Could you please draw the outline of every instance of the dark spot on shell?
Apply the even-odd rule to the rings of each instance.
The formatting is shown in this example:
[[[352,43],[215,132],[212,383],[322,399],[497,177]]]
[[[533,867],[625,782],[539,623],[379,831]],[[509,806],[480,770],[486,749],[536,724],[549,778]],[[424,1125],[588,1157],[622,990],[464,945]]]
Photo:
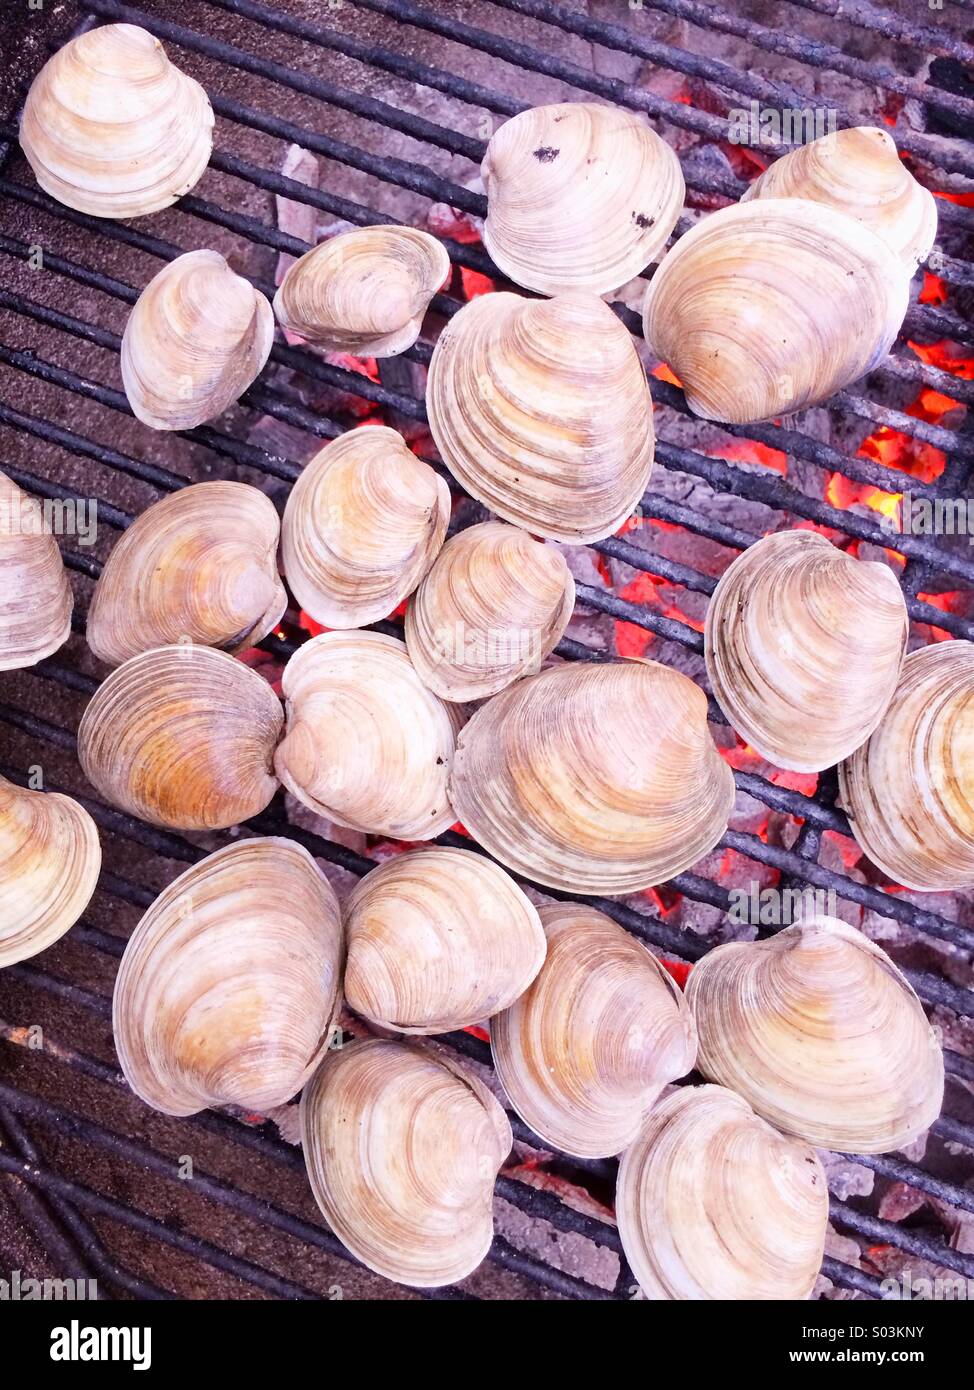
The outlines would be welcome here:
[[[439,755],[436,759],[436,765],[440,766],[444,765],[445,760]]]
[[[533,153],[534,157],[543,163],[550,163],[559,156],[560,150],[549,146],[539,146]]]
[[[636,223],[641,229],[646,229],[652,226],[656,218],[633,211],[633,216]]]

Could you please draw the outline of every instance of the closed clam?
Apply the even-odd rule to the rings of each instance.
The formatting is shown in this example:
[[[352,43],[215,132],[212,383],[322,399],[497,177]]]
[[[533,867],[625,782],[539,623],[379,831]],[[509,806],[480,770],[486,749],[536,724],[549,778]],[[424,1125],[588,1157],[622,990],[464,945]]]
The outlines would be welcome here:
[[[562,665],[524,679],[479,708],[460,735],[449,792],[458,817],[478,842],[515,873],[559,889],[581,893],[624,894],[657,884],[686,869],[714,847],[726,828],[734,798],[733,774],[716,750],[708,730],[706,697],[694,682],[670,668],[648,660],[615,663]]]
[[[648,345],[671,367],[683,385],[690,409],[706,418],[738,424],[766,420],[817,404],[869,372],[885,358],[902,324],[908,301],[908,278],[899,259],[869,227],[828,206],[800,198],[761,198],[722,209],[701,220],[666,256],[646,295],[643,326]]]
[[[282,529],[282,566],[289,585],[304,609],[318,622],[330,628],[348,629],[374,622],[389,615],[414,590],[433,561],[445,539],[451,508],[448,484],[428,465],[415,456],[397,432],[382,425],[349,431],[324,447],[306,466],[289,496]]]
[[[782,768],[817,772],[834,764],[863,743],[880,720],[894,692],[908,637],[909,621],[900,585],[886,564],[856,560],[813,531],[787,531],[766,536],[743,552],[721,576],[708,610],[705,632],[706,667],[714,695],[736,731],[767,760]]]
[[[270,686],[255,672],[221,651],[191,644],[159,647],[131,658],[111,674],[91,699],[79,727],[78,750],[81,766],[92,785],[113,805],[151,824],[193,830],[228,828],[257,814],[269,804],[279,784],[273,772],[273,754],[283,726],[283,708]]]
[[[177,878],[152,904],[128,941],[116,981],[113,1012],[115,1044],[126,1080],[139,1097],[158,1111],[187,1116],[205,1108],[231,1104],[258,1112],[287,1102],[300,1090],[326,1050],[339,1007],[343,943],[340,910],[333,889],[309,853],[288,839],[246,839],[206,857]]]
[[[399,1041],[369,1040],[352,1044],[328,1056],[304,1090],[301,1107],[302,1141],[312,1191],[331,1229],[356,1258],[384,1277],[415,1287],[434,1287],[454,1283],[472,1272],[485,1257],[493,1239],[492,1195],[497,1172],[512,1147],[512,1133],[502,1107],[479,1079],[445,1057]]]
[[[616,1214],[624,1251],[646,1299],[657,1301],[692,1300],[800,1300],[810,1297],[821,1265],[828,1219],[828,1193],[825,1173],[815,1151],[807,1145],[779,1134],[753,1112],[745,1099],[719,1086],[688,1087],[670,1096],[651,1112],[638,1138],[622,1157],[617,1188]]]
[[[290,266],[274,298],[274,310],[280,325],[310,343],[328,350],[387,358],[403,352],[417,340],[429,302],[450,274],[450,259],[443,245],[429,233],[406,226],[380,225],[347,231],[319,244]]]
[[[674,980],[646,948],[601,912],[579,904],[542,907],[540,914],[547,943],[547,958],[533,983],[511,1006],[491,1020],[491,1046],[497,1074],[516,1112],[541,1138],[564,1152],[584,1157],[615,1155],[632,1143],[664,1086],[692,1069],[697,1048],[693,1019]]]
[[[447,542],[407,608],[405,634],[409,655],[425,684],[446,701],[470,701],[491,696],[523,675],[536,670],[559,641],[571,617],[575,598],[574,581],[563,556],[555,547],[535,540],[522,530],[500,522],[486,522],[465,529]]]
[[[550,300],[530,300],[506,292],[476,297],[449,321],[436,344],[429,370],[427,402],[431,432],[443,459],[460,484],[493,512],[535,534],[567,542],[584,543],[606,537],[618,529],[644,495],[655,454],[652,405],[646,378],[629,334],[610,309],[593,294],[572,293]]]
[[[489,202],[483,241],[496,264],[518,284],[551,295],[581,290],[603,295],[624,285],[660,255],[682,209],[685,189],[681,168],[673,149],[636,115],[615,107],[579,102],[529,108],[507,121],[491,137],[481,171]]]
[[[44,519],[40,505],[0,472],[0,671],[33,666],[59,649],[70,637],[73,596],[58,545]]]
[[[112,552],[95,587],[87,619],[87,641],[97,657],[116,666],[143,651],[184,640],[238,652],[259,642],[278,624],[288,604],[277,570],[278,518],[272,502],[253,486],[230,481],[194,484],[152,505],[126,530]]]
[[[182,254],[157,273],[143,291],[128,317],[121,348],[121,373],[128,401],[138,419],[156,430],[187,430],[219,416],[251,386],[268,358],[275,331],[270,303],[250,282],[233,272],[218,251],[201,250]]]
[[[738,1092],[772,1125],[817,1146],[857,1154],[881,1153],[904,1147],[925,1131],[941,1112],[945,1071],[940,1046],[912,989],[885,952],[849,924],[825,915],[808,917],[765,941],[727,944],[710,952],[690,973],[686,994],[699,1031],[698,1069],[709,1078]]]
[[[69,41],[45,64],[30,87],[20,126],[20,143],[41,187],[61,203],[97,217],[134,218],[169,206],[198,182],[209,162],[214,116],[204,88],[171,63],[159,41],[143,29],[127,23],[97,27]]]

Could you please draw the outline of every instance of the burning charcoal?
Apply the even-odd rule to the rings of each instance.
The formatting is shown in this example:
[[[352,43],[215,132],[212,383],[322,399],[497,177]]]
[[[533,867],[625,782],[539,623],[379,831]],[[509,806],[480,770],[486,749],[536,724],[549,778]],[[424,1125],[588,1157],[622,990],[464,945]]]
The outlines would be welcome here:
[[[819,1156],[825,1168],[830,1191],[841,1201],[845,1202],[852,1196],[860,1197],[872,1195],[875,1184],[875,1175],[872,1170],[834,1153],[822,1149]]]

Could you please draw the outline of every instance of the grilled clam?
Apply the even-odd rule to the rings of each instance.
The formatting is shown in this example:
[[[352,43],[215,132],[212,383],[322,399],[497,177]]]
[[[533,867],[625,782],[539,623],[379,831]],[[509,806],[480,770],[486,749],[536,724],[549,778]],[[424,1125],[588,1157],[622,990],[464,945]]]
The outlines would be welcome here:
[[[397,432],[382,425],[352,430],[329,443],[307,465],[289,497],[282,530],[282,568],[294,594],[311,617],[328,628],[349,629],[386,617],[415,589],[443,544],[450,518],[450,495],[446,482],[414,455]]]
[[[624,285],[660,255],[682,209],[685,189],[680,163],[671,147],[637,116],[619,108],[579,102],[531,108],[506,121],[491,137],[481,171],[489,201],[483,241],[496,264],[518,284],[551,295],[577,290],[603,295]]]
[[[886,954],[860,932],[834,917],[810,916],[765,941],[727,944],[709,953],[691,972],[686,993],[699,1033],[698,1068],[709,1078],[738,1092],[771,1124],[816,1146],[856,1154],[881,1153],[904,1147],[924,1132],[940,1113],[945,1072],[941,1050],[916,995]]]
[[[898,582],[886,564],[858,560],[838,550],[819,534],[805,530],[771,534],[749,547],[721,576],[708,610],[705,632],[707,672],[715,696],[734,728],[764,757],[781,768],[817,772],[835,763],[861,745],[878,724],[894,690],[908,639],[909,619]]]
[[[587,1158],[616,1154],[633,1142],[664,1086],[692,1069],[697,1048],[693,1020],[676,983],[648,950],[605,915],[584,905],[558,905],[540,909],[547,945],[547,958],[533,983],[520,998],[491,1021],[491,1047],[498,1076],[517,1114],[544,1140],[567,1153]]]
[[[339,1007],[343,945],[340,909],[332,887],[309,853],[288,839],[247,839],[211,854],[178,877],[152,904],[127,943],[115,985],[113,1013],[115,1043],[122,1068],[132,1090],[156,1110],[182,1116],[229,1103],[257,1112],[285,1103],[300,1090],[326,1050]]]
[[[616,1197],[616,1214],[624,1251],[645,1296],[651,1300],[801,1300],[810,1296],[822,1261],[828,1218],[828,1193],[825,1172],[812,1147],[779,1134],[753,1112],[744,1098],[720,1087],[711,1085],[680,1090],[656,1107],[621,1162]]]
[[[183,644],[156,648],[129,659],[109,676],[90,701],[79,728],[78,756],[88,779],[111,804],[153,825],[194,830],[229,828],[265,809],[279,786],[271,764],[283,723],[283,710],[273,690],[260,676],[225,653],[207,647]]]
[[[61,203],[97,217],[134,218],[169,206],[196,184],[206,168],[212,144],[213,111],[202,87],[172,64],[159,41],[143,29],[128,23],[98,27],[68,42],[44,66],[30,87],[20,126],[20,143],[41,187]]]
[[[654,458],[652,405],[645,375],[628,332],[610,309],[594,295],[574,293],[539,302],[504,292],[476,297],[450,320],[437,342],[430,365],[427,392],[430,427],[441,456],[462,486],[492,511],[538,535],[578,544],[601,539],[618,529],[644,494]]]
[[[97,828],[88,813],[74,800],[64,795],[23,789],[0,776],[0,967],[8,966],[38,954],[59,939],[77,921],[95,891],[101,867],[101,851]]]
[[[516,873],[553,887],[580,893],[624,894],[657,884],[684,870],[715,846],[726,828],[734,797],[733,776],[708,735],[706,697],[696,684],[673,669],[648,660],[556,667],[525,679],[495,697],[477,711],[460,735],[449,792],[458,817],[481,845]]]
[[[281,326],[308,342],[330,350],[384,358],[404,352],[417,340],[428,304],[450,273],[450,259],[442,243],[426,232],[405,226],[379,225],[344,232],[316,246],[290,266],[275,296],[274,309]]]
[[[34,665],[59,649],[70,637],[73,596],[57,543],[45,523],[39,504],[0,472],[0,670],[19,669]]]
[[[647,293],[644,310],[644,334],[653,351],[669,364],[683,384],[688,405],[698,415],[718,421],[748,423],[777,417],[820,402],[873,369],[885,358],[900,328],[908,304],[908,278],[899,259],[869,227],[824,204],[799,198],[762,198],[718,210],[697,224],[666,256]]]
[[[538,542],[519,529],[500,522],[485,522],[464,530],[447,542],[406,610],[405,638],[410,657],[425,684],[445,701],[470,701],[493,695],[523,675],[536,670],[559,641],[571,617],[575,598],[574,580],[563,557],[555,547]]]
[[[312,1191],[330,1227],[355,1257],[385,1278],[416,1287],[434,1287],[456,1282],[472,1272],[485,1257],[493,1238],[492,1196],[496,1174],[513,1145],[510,1126],[501,1106],[480,1080],[439,1055],[399,1041],[360,1041],[330,1055],[305,1088],[301,1106],[303,1146]]]

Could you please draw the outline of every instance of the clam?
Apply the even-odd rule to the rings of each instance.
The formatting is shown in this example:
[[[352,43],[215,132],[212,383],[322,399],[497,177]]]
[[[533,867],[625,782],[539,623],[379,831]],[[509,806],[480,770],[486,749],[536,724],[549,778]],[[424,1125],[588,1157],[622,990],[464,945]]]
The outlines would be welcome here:
[[[454,1283],[471,1273],[488,1253],[493,1237],[492,1196],[496,1175],[512,1146],[512,1133],[502,1107],[480,1080],[446,1058],[407,1043],[375,1039],[355,1043],[329,1055],[305,1088],[301,1105],[302,1140],[311,1189],[330,1227],[354,1256],[385,1278],[416,1287],[434,1287]]]
[[[490,1021],[491,1046],[497,1074],[517,1114],[546,1142],[567,1153],[584,1157],[616,1155],[635,1140],[644,1119],[666,1085],[692,1069],[697,1046],[693,1019],[674,980],[647,949],[605,915],[590,907],[572,904],[543,907],[540,914],[547,943],[547,957],[532,985],[509,1007]]]
[[[837,919],[818,914],[802,920],[765,941],[727,944],[710,952],[690,973],[686,995],[699,1032],[698,1069],[707,1077],[740,1093],[771,1125],[819,1147],[857,1154],[882,1153],[904,1147],[922,1134],[939,1115],[943,1097],[944,1067],[940,1046],[910,985],[885,953],[858,930]]]
[[[754,1113],[744,1098],[720,1087],[708,1085],[680,1090],[656,1107],[621,1162],[616,1195],[616,1215],[624,1251],[646,1299],[738,1301],[807,1299],[812,1292],[822,1261],[828,1218],[828,1193],[825,1172],[812,1147],[779,1134]]]
[[[374,622],[389,615],[416,588],[444,542],[452,505],[446,482],[412,453],[398,432],[380,425],[352,430],[326,445],[307,465],[289,496],[282,530],[282,566],[289,585],[304,609],[319,623],[330,628],[347,629]]]
[[[259,1112],[285,1103],[300,1090],[325,1053],[339,1007],[343,944],[340,911],[335,892],[309,852],[287,839],[265,838],[231,844],[190,867],[155,900],[128,941],[116,981],[113,1010],[115,1045],[128,1084],[148,1105],[167,1114],[187,1116],[205,1108],[231,1104]]]
[[[63,795],[23,789],[0,776],[0,968],[11,965],[37,955],[64,935],[81,915],[95,891],[101,867],[101,851],[97,828],[89,815],[75,800]]]
[[[966,641],[947,641],[911,652],[904,661],[900,679],[887,710],[869,740],[845,760],[839,767],[840,798],[848,813],[853,834],[869,858],[896,882],[919,891],[964,891],[974,887],[974,644]]]
[[[237,652],[256,644],[275,628],[287,606],[287,597],[277,572],[277,548],[280,526],[274,506],[265,495],[250,485],[229,481],[194,484],[152,505],[126,530],[112,552],[95,587],[87,619],[87,642],[97,657],[114,666],[152,648],[185,640]]]
[[[85,711],[78,733],[78,756],[88,780],[111,804],[151,824],[186,830],[230,828],[267,807],[278,786],[271,761],[283,724],[283,710],[271,687],[255,672],[221,651],[206,647],[182,644],[157,648],[130,658],[103,682]]]
[[[536,107],[520,113],[500,126],[490,140],[481,171],[489,202],[483,240],[493,260],[516,284],[551,295],[580,290],[602,295],[622,286],[660,256],[682,210],[686,185],[674,150],[637,116],[615,107],[579,102]]]
[[[293,795],[320,815],[349,828],[411,841],[431,839],[449,827],[456,818],[447,795],[447,781],[463,716],[425,688],[411,664],[403,642],[376,632],[328,632],[303,645],[288,661],[282,683],[287,706],[287,731],[274,759],[278,777]]]
[[[747,190],[740,201],[762,198],[798,197],[826,205],[861,222],[878,235],[900,259],[909,277],[932,250],[937,233],[937,211],[934,196],[913,177],[898,155],[895,141],[887,131],[873,127],[856,127],[837,131],[801,146],[771,165]]]
[[[714,695],[736,731],[767,760],[788,770],[819,771],[829,767],[861,745],[878,724],[894,690],[907,643],[909,620],[899,583],[886,564],[856,560],[813,531],[787,531],[766,536],[743,552],[721,576],[708,610],[705,632],[706,667]]]
[[[112,24],[90,30],[67,43],[51,57],[31,84],[20,125],[20,143],[40,186],[60,203],[97,217],[134,218],[169,206],[198,182],[209,162],[214,116],[204,89],[170,62],[160,42],[142,28],[129,24]]]
[[[698,415],[718,421],[745,423],[773,418],[819,403],[872,370],[885,358],[900,328],[908,304],[908,278],[899,259],[869,227],[828,206],[799,198],[760,198],[716,211],[697,224],[667,255],[649,287],[644,306],[644,331],[649,346],[670,366],[684,386],[688,405]]]
[[[0,671],[33,666],[59,649],[70,637],[73,596],[57,543],[44,520],[40,505],[0,472]]]
[[[647,660],[615,663],[563,665],[526,678],[493,698],[477,711],[460,735],[449,790],[457,816],[482,846],[518,875],[570,892],[619,895],[650,887],[684,870],[712,849],[725,831],[734,799],[734,778],[708,733],[706,697],[692,680],[668,667]]]
[[[497,515],[541,536],[579,544],[601,539],[616,531],[641,499],[650,475],[654,454],[652,404],[645,375],[629,333],[606,304],[591,294],[572,293],[550,300],[529,300],[515,294],[493,293],[470,300],[447,324],[434,350],[429,370],[427,404],[431,431],[444,462],[463,487]]]
[[[270,303],[249,281],[233,272],[218,251],[201,250],[182,254],[157,273],[142,292],[127,320],[121,348],[121,373],[129,404],[139,420],[156,430],[187,430],[219,416],[254,382],[268,358],[275,331]]]
[[[464,702],[491,696],[524,674],[539,670],[542,662],[560,640],[571,617],[575,598],[574,581],[563,556],[555,547],[535,540],[522,530],[500,522],[484,522],[464,530],[448,541],[414,596],[406,613],[405,636],[410,657],[425,684],[444,700]]]
[[[430,1034],[465,1028],[509,1006],[530,985],[545,959],[545,937],[536,909],[508,875],[484,856],[462,849],[433,847],[397,856],[365,875],[345,905],[348,957],[344,987],[349,1005],[366,1019],[408,1034]]]
[[[274,311],[281,326],[312,344],[330,350],[382,358],[405,352],[418,338],[429,302],[450,274],[450,259],[443,245],[429,233],[406,226],[384,225],[360,228],[337,235],[313,248],[290,266],[274,298]]]

